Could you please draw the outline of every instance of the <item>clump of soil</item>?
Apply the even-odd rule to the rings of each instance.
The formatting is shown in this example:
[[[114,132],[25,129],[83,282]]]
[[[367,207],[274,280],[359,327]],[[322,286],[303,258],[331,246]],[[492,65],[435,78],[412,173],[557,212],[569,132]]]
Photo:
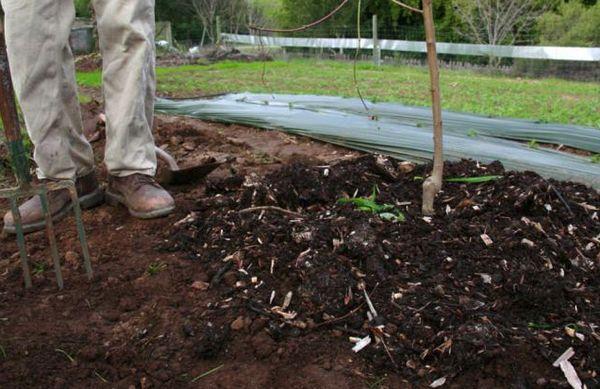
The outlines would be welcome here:
[[[549,182],[533,173],[504,172],[501,164],[479,165],[468,160],[446,166],[446,177],[502,175],[499,180],[480,184],[447,184],[438,200],[438,214],[431,219],[420,216],[421,181],[414,179],[428,171],[422,167],[409,174],[400,172],[393,181],[371,156],[325,168],[299,164],[291,164],[263,178],[246,179],[237,190],[214,183],[213,197],[200,201],[186,226],[176,233],[176,246],[169,249],[182,251],[206,268],[208,285],[223,299],[210,310],[244,328],[222,304],[246,307],[235,314],[260,319],[270,339],[277,341],[311,335],[323,338],[336,338],[350,348],[348,337],[371,338],[372,343],[359,353],[376,372],[397,374],[417,384],[427,384],[441,377],[464,385],[531,386],[542,381],[560,383],[560,370],[552,367],[552,362],[570,346],[577,351],[572,361],[589,388],[598,385],[600,301],[600,248],[597,207],[600,203],[599,193],[576,184]],[[345,196],[369,196],[375,187],[379,191],[378,202],[393,204],[404,213],[407,221],[393,223],[336,201]],[[230,194],[214,192],[227,187]]]

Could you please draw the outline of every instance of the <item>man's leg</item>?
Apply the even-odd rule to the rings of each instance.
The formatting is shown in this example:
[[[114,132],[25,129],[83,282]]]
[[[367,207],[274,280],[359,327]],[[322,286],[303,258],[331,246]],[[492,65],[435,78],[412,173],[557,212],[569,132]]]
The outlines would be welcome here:
[[[92,149],[84,136],[75,80],[74,61],[68,41],[71,27],[75,14],[73,0],[2,0],[5,16],[5,30],[10,66],[16,93],[22,109],[29,134],[34,146],[34,158],[37,164],[39,177],[53,179],[73,179],[78,176],[84,176],[93,170],[94,162]]]
[[[77,93],[73,58],[68,42],[71,27],[75,14],[72,0],[2,0],[5,17],[5,33],[8,53],[15,90],[22,109],[29,134],[34,146],[34,158],[38,167],[38,177],[55,180],[80,178],[78,188],[85,207],[94,205],[102,200],[93,172],[94,162],[92,149],[83,134],[83,128]],[[44,228],[44,223],[39,198],[35,197],[20,207],[25,231],[29,232]],[[49,195],[51,213],[57,219],[65,215],[71,206],[67,191],[60,191]],[[14,220],[9,212],[4,219],[4,229],[9,232],[14,232]]]
[[[134,216],[144,218],[163,216],[175,209],[172,197],[154,181],[157,163],[152,133],[155,92],[155,52],[154,31],[155,27],[154,0],[94,0],[100,44],[103,60],[103,83],[107,124],[107,137],[105,162],[110,174],[106,200],[112,203],[120,203],[126,206]]]

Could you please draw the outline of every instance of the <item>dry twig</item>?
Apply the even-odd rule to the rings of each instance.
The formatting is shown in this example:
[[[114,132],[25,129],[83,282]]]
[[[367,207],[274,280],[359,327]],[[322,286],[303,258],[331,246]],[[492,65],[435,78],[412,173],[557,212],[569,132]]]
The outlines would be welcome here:
[[[422,13],[423,13],[423,11],[419,9],[412,7],[400,1],[396,0],[390,0],[394,3],[400,6],[413,12]]]
[[[301,218],[305,218],[302,214],[292,211],[275,206],[259,206],[257,207],[253,207],[244,209],[239,211],[240,214],[250,213],[258,211],[275,211]]]

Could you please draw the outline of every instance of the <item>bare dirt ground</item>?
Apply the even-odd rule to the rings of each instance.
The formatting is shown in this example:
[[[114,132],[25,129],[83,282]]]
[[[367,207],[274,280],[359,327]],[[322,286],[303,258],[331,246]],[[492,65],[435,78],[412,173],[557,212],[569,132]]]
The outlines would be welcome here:
[[[228,154],[237,160],[213,173],[205,182],[171,189],[179,209],[169,218],[141,222],[129,216],[125,210],[102,206],[84,213],[95,275],[91,283],[83,276],[73,220],[67,219],[57,226],[59,245],[64,256],[65,290],[57,291],[43,232],[27,237],[35,272],[33,290],[24,291],[14,238],[0,238],[0,388],[61,387],[372,388],[428,387],[434,381],[445,378],[445,388],[492,388],[567,387],[563,374],[551,364],[570,346],[576,351],[571,361],[588,388],[598,387],[600,359],[600,248],[598,216],[600,197],[596,191],[568,183],[549,183],[534,174],[505,173],[499,164],[483,166],[467,161],[447,166],[448,177],[502,174],[499,181],[472,185],[448,184],[439,200],[436,218],[424,220],[419,214],[420,181],[414,179],[427,173],[422,167],[411,169],[322,143],[278,133],[178,118],[158,117],[156,140],[184,162],[205,153]],[[369,196],[375,187],[379,190],[378,203],[389,203],[404,214],[406,222],[393,222],[336,201],[345,196]],[[348,337],[363,338],[370,335],[373,342],[357,355]],[[85,108],[87,127],[93,128],[99,108],[91,104]],[[100,174],[104,176],[101,160],[103,141],[95,143]],[[369,321],[365,290],[378,316]],[[483,234],[493,241],[485,245]]]

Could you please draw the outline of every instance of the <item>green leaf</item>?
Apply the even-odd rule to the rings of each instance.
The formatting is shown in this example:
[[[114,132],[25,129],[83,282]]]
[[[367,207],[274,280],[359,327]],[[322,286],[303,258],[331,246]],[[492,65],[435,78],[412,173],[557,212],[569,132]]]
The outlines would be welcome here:
[[[477,183],[483,183],[497,180],[503,177],[499,175],[489,175],[491,176],[469,177],[465,177],[451,178],[444,180],[451,183],[468,183],[472,184]]]
[[[537,141],[535,140],[530,140],[528,143],[528,147],[531,149],[539,149],[539,145]]]

